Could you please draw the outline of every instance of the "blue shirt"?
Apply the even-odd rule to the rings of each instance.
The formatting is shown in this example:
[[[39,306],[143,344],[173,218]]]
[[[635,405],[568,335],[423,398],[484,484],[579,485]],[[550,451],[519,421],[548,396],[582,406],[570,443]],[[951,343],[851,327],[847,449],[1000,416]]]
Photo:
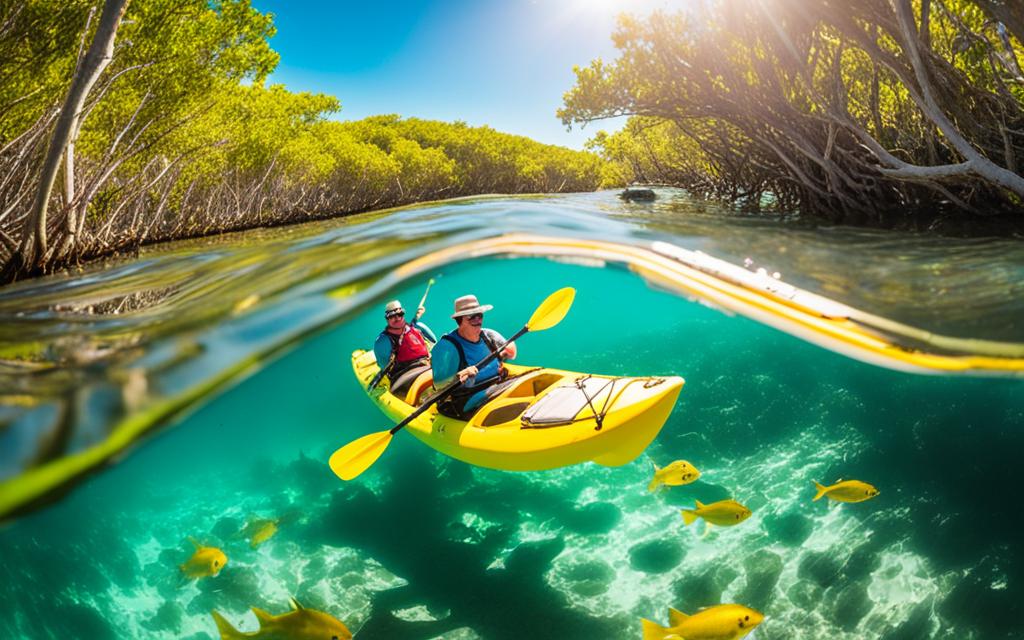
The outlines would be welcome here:
[[[388,336],[382,334],[377,337],[373,348],[377,363],[380,368],[384,368],[388,363],[392,355],[393,347],[391,340]],[[436,343],[437,339],[435,335],[428,326],[414,319],[408,324],[417,329],[424,337],[428,341],[432,343]]]
[[[456,347],[447,340],[443,339],[438,341],[431,353],[431,358],[435,389],[441,389],[452,381],[460,369],[459,355]],[[491,353],[482,338],[475,343],[467,340],[454,330],[447,335],[458,341],[463,348],[467,362],[466,366],[474,365]],[[479,375],[467,378],[465,385],[471,387],[498,376],[500,363],[495,358],[477,373]],[[481,405],[486,399],[486,388],[471,396],[464,407],[469,411]],[[505,343],[505,338],[496,331],[489,329],[482,329],[497,347]]]

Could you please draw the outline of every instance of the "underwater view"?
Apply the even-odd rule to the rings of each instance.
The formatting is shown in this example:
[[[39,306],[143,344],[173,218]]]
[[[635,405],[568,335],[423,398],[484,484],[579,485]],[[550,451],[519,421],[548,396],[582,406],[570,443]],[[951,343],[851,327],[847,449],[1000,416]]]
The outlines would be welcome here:
[[[694,295],[683,295],[620,263],[599,257],[459,253],[460,246],[517,232],[562,239],[599,238],[635,247],[661,242],[714,256],[858,310],[1018,359],[1024,342],[1024,251],[1018,241],[967,240],[759,219],[692,201],[680,191],[661,188],[657,204],[623,203],[612,193],[466,199],[144,249],[138,256],[13,285],[0,292],[0,456],[0,638],[334,638],[429,640],[697,638],[818,639],[1020,639],[1024,604],[1024,517],[1013,499],[1024,441],[1024,382],[1013,371],[913,372],[852,358]],[[340,480],[327,463],[331,453],[360,437],[395,426],[353,371],[352,352],[370,350],[385,325],[385,303],[397,299],[410,311],[426,293],[422,320],[437,336],[455,329],[453,301],[469,293],[488,306],[482,324],[510,338],[550,294],[566,286],[576,295],[562,321],[518,338],[514,364],[588,374],[686,379],[659,432],[638,457],[616,467],[585,461],[547,470],[507,471],[469,464],[431,449],[408,432],[397,432],[381,457],[351,481]],[[722,604],[742,605],[737,628],[709,636],[696,612]]]

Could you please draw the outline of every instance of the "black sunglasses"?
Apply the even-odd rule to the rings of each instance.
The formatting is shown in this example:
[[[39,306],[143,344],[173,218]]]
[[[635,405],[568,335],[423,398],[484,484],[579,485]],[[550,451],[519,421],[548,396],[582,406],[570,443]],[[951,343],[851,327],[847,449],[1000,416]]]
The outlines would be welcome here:
[[[403,311],[391,312],[385,314],[386,319],[389,319],[395,317],[404,317],[405,315],[404,309]]]
[[[482,319],[483,317],[483,313],[477,313],[466,316],[467,319],[471,320],[478,319]]]

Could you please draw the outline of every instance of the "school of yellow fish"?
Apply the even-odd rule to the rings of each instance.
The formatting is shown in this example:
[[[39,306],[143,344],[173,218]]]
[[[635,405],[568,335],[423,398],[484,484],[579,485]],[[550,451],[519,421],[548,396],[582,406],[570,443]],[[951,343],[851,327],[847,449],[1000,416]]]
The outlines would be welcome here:
[[[211,613],[222,640],[233,640],[245,638],[253,638],[261,640],[351,640],[352,634],[341,621],[324,612],[303,608],[293,597],[290,601],[291,611],[275,616],[259,608],[251,608],[259,624],[259,629],[251,633],[240,632],[217,611]],[[195,551],[179,568],[184,580],[211,578],[217,576],[229,560],[223,550],[217,547],[204,545],[194,538],[189,537]],[[234,537],[247,539],[254,550],[278,533],[279,519],[253,519]]]
[[[669,625],[664,627],[647,619],[641,619],[643,640],[739,640],[748,634],[764,620],[764,614],[740,604],[721,604],[705,608],[690,615],[669,607]],[[211,613],[222,640],[236,640],[241,638],[307,640],[350,640],[352,635],[342,622],[324,612],[304,608],[296,600],[290,599],[291,611],[275,616],[258,608],[252,608],[260,627],[253,633],[240,632],[217,611]],[[712,525],[726,527],[738,525],[752,516],[751,510],[733,498],[706,504],[696,499],[694,509],[680,509],[685,527],[701,519],[705,525],[705,536]],[[199,579],[217,576],[229,560],[221,548],[205,545],[190,537],[195,552],[179,567],[184,579]],[[836,502],[859,503],[880,495],[878,489],[862,480],[840,480],[828,487],[814,481],[816,492],[813,502],[825,497]],[[687,460],[676,460],[662,468],[655,464],[648,492],[691,484],[701,477],[701,472]],[[277,534],[280,519],[251,519],[237,536],[247,539],[254,550]]]
[[[764,614],[740,604],[721,604],[705,608],[691,615],[669,607],[669,625],[665,627],[646,619],[641,620],[643,640],[739,640],[748,634],[764,620]],[[725,527],[738,525],[752,515],[751,510],[733,498],[707,504],[695,499],[695,508],[680,510],[685,527],[699,520],[704,520],[706,536],[712,525]],[[824,497],[837,502],[858,503],[879,496],[879,490],[870,484],[857,480],[839,480],[829,487],[814,481],[814,486],[817,492],[812,501],[816,501]],[[654,463],[654,474],[648,486],[648,492],[669,487],[690,484],[700,477],[700,471],[686,460],[676,460],[662,468]]]

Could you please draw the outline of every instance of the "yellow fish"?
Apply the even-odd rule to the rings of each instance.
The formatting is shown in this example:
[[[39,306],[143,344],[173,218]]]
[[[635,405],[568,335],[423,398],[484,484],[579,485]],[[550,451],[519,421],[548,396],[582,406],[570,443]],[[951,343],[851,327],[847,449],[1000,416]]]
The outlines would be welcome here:
[[[698,518],[704,519],[706,523],[722,526],[732,526],[738,524],[746,519],[751,515],[751,511],[740,503],[732,499],[726,499],[706,505],[697,500],[695,509],[681,509],[684,525],[690,525]]]
[[[274,536],[278,531],[278,520],[259,519],[249,522],[243,531],[243,534],[250,539],[250,546],[254,549]]]
[[[646,619],[642,619],[643,640],[739,640],[747,635],[764,620],[764,615],[753,609],[738,604],[724,604],[705,608],[691,616],[671,608],[669,610],[670,627],[664,627]]]
[[[261,640],[351,640],[352,634],[345,625],[330,615],[319,611],[303,608],[293,597],[290,601],[293,610],[278,616],[274,616],[258,608],[252,609],[259,623],[259,630],[252,633],[241,633],[216,611],[211,611],[222,640],[233,640],[245,638],[253,638]]]
[[[879,495],[879,491],[872,485],[856,480],[838,481],[834,485],[826,487],[817,482],[813,482],[818,492],[813,500],[816,501],[825,496],[833,500],[841,502],[855,503],[865,501]]]
[[[227,557],[220,548],[202,546],[198,541],[190,537],[189,539],[195,547],[195,552],[185,563],[180,565],[180,569],[187,578],[199,578],[217,575],[227,562]]]
[[[648,487],[649,492],[654,492],[660,485],[671,486],[677,486],[689,484],[697,480],[700,476],[700,472],[691,464],[687,461],[683,460],[677,460],[662,468],[654,464],[654,475]]]

